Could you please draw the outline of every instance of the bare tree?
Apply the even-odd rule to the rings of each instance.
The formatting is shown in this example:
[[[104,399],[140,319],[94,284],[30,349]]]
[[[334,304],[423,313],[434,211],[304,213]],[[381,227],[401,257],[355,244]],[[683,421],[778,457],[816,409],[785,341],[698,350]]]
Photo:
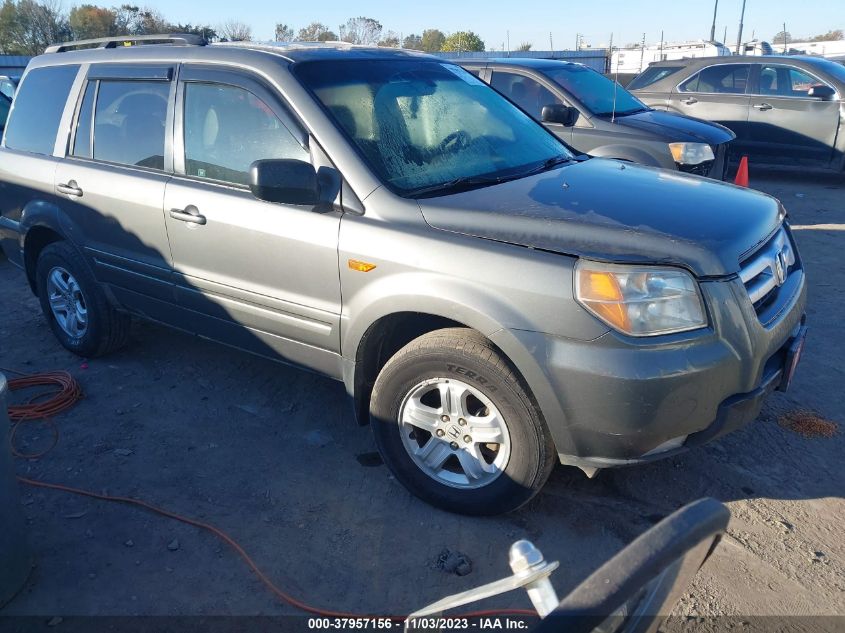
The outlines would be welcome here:
[[[288,42],[294,39],[294,29],[286,24],[277,23],[275,29],[275,41],[280,42]]]
[[[515,50],[518,52],[526,52],[531,50],[532,46],[533,45],[529,42],[522,42]]]
[[[380,22],[374,19],[361,16],[363,17],[351,18],[344,24],[340,26],[339,30],[341,40],[347,42],[355,44],[373,45],[379,42],[383,28]]]
[[[234,20],[229,20],[218,29],[218,33],[222,39],[233,42],[240,41],[252,41],[252,34],[251,27],[245,23]]]

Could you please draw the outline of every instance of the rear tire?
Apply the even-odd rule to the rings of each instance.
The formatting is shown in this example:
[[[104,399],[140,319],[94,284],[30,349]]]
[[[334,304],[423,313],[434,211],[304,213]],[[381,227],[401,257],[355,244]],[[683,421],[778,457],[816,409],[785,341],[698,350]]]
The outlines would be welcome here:
[[[494,515],[514,510],[529,501],[544,485],[555,463],[555,450],[539,410],[509,363],[488,340],[472,329],[450,328],[429,333],[409,343],[388,361],[377,378],[371,398],[371,421],[376,443],[385,462],[399,481],[418,497],[442,509],[466,515]]]
[[[42,310],[55,336],[66,349],[82,357],[94,357],[104,355],[125,345],[128,340],[131,321],[129,316],[114,309],[109,303],[102,289],[78,251],[66,242],[55,242],[45,247],[39,255],[36,267],[36,287]]]

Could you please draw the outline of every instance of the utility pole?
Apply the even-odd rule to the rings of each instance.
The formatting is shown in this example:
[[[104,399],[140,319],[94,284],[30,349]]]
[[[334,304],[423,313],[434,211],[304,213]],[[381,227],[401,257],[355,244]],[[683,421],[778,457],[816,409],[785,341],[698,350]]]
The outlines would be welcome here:
[[[712,27],[711,25],[710,40],[711,42],[715,41],[715,33],[716,23],[718,4],[718,0],[715,0],[715,4],[714,9]]]
[[[739,25],[738,38],[737,36],[736,54],[739,55],[740,53],[740,49],[742,41],[742,37],[744,16],[746,4],[746,0],[743,0],[740,20]]]
[[[549,35],[550,47],[550,51],[552,51],[554,50],[552,37],[552,32],[550,31]]]
[[[507,48],[508,58],[510,55],[510,45],[509,34],[509,30],[506,31]]]
[[[784,48],[783,53],[786,54],[787,52],[787,37],[786,24],[784,21],[783,26],[783,42]]]
[[[640,71],[641,73],[643,69],[644,59],[644,55],[646,39],[646,33],[643,33],[641,48],[641,56]]]
[[[722,42],[724,44],[727,40],[727,26],[725,26],[724,31]]]
[[[581,34],[576,32],[575,49],[576,51],[580,50],[580,42]]]

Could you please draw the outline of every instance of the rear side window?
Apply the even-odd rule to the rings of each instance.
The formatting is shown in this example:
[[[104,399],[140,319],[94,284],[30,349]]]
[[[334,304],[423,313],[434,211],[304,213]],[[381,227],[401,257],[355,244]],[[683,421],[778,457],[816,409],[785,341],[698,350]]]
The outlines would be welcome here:
[[[94,114],[93,159],[107,162],[158,169],[164,169],[165,128],[171,84],[167,82],[137,81],[99,81]],[[82,120],[83,132],[77,131],[77,140],[84,135],[84,126]],[[78,146],[82,156],[86,150],[83,140],[83,145]],[[85,115],[85,102],[81,114]]]
[[[682,67],[661,67],[649,67],[639,75],[632,80],[627,86],[627,90],[633,90],[640,89],[653,84],[677,72]]]
[[[32,69],[27,75],[16,94],[15,106],[9,120],[5,136],[5,146],[12,149],[47,155],[52,155],[61,118],[71,87],[79,69],[79,65],[67,65]]]
[[[89,82],[86,87],[82,105],[78,116],[76,130],[74,136],[72,155],[84,158],[92,158],[92,132],[93,108],[97,85],[97,82]]]
[[[681,84],[679,88],[681,92],[733,94],[745,94],[750,73],[750,65],[744,64],[724,64],[706,68]]]

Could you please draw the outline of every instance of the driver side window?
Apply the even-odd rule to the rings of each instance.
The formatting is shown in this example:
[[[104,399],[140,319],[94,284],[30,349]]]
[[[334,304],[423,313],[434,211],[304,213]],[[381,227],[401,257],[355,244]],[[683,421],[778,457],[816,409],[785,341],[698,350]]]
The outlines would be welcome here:
[[[542,120],[542,107],[549,105],[565,105],[562,100],[557,97],[543,85],[529,77],[514,73],[497,70],[493,72],[491,83],[492,87],[503,94],[538,121]]]
[[[247,90],[232,85],[190,82],[185,85],[184,116],[185,171],[190,176],[240,185],[248,184],[249,168],[253,161],[264,159],[294,159],[310,161],[309,151],[304,149],[266,103]]]

